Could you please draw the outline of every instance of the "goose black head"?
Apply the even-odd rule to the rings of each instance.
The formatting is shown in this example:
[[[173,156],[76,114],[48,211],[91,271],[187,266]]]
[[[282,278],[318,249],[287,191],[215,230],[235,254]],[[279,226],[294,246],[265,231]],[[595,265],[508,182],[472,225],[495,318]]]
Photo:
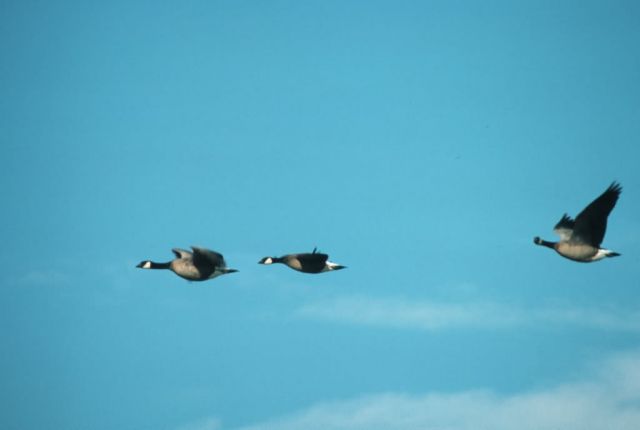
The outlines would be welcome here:
[[[275,261],[274,260],[272,257],[263,257],[258,263],[258,264],[262,264],[266,265],[271,264]]]

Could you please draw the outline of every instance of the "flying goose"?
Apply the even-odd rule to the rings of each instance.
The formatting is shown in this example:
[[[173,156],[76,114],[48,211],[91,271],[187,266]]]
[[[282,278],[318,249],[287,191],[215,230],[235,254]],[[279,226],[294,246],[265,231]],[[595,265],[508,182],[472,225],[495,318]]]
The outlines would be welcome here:
[[[192,246],[193,252],[177,248],[171,250],[177,256],[174,260],[164,263],[158,263],[147,260],[141,262],[136,267],[144,269],[167,269],[172,271],[177,275],[190,281],[202,281],[215,278],[220,275],[236,272],[238,271],[234,269],[226,268],[226,264],[222,255],[214,251],[208,249]]]
[[[316,247],[311,253],[288,254],[281,257],[264,257],[257,263],[266,265],[276,263],[282,263],[295,270],[306,273],[318,273],[343,269],[347,267],[328,261],[328,255],[323,253],[318,253]]]
[[[534,238],[535,244],[552,248],[563,257],[580,262],[591,262],[600,260],[606,257],[615,257],[621,254],[600,247],[605,234],[607,223],[607,218],[613,209],[620,195],[622,188],[619,183],[613,182],[605,191],[573,219],[565,213],[561,219],[554,228],[554,232],[561,238],[558,242],[551,242],[543,240],[539,237]]]

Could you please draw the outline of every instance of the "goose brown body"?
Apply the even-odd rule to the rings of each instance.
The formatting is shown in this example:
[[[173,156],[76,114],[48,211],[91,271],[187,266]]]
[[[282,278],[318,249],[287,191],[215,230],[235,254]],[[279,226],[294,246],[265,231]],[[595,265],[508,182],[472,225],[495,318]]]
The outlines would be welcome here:
[[[622,189],[619,183],[613,182],[601,195],[592,202],[574,219],[565,213],[553,230],[561,239],[557,242],[544,241],[538,237],[534,237],[534,243],[543,246],[553,249],[560,255],[571,260],[579,262],[591,262],[600,260],[607,257],[615,257],[621,254],[600,247],[605,235],[608,216],[614,208]]]
[[[303,253],[289,254],[278,257],[265,257],[259,261],[259,264],[267,264],[279,263],[284,264],[292,269],[305,273],[313,273],[313,274],[342,269],[347,267],[328,261],[328,255],[323,253],[319,253],[315,247],[312,253]]]
[[[167,269],[172,271],[179,276],[190,281],[202,281],[214,278],[221,275],[236,272],[237,270],[227,268],[224,258],[220,253],[204,248],[192,246],[191,248],[193,252],[177,248],[171,250],[176,256],[175,260],[165,263],[158,263],[147,260],[141,262],[135,267],[146,269]]]

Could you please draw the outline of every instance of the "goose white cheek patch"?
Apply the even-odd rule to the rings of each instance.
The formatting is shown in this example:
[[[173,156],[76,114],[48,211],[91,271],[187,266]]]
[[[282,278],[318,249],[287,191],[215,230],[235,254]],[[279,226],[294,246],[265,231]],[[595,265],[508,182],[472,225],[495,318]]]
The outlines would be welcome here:
[[[151,263],[152,262],[149,261],[145,262],[143,266],[141,267],[145,269],[150,269],[151,267]]]

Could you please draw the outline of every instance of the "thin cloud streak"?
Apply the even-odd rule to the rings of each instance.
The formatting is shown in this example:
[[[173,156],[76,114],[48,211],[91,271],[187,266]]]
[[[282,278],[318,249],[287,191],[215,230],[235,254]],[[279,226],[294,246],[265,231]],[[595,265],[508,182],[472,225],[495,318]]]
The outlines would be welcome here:
[[[14,279],[8,279],[6,282],[10,284],[30,286],[65,286],[71,282],[72,278],[69,274],[58,270],[32,270]]]
[[[296,429],[317,430],[379,430],[392,428],[396,430],[475,430],[479,429],[510,430],[516,428],[524,430],[598,430],[609,428],[620,430],[636,430],[640,424],[640,354],[636,353],[608,360],[585,380],[567,383],[542,390],[505,395],[499,395],[488,391],[474,390],[456,393],[432,393],[420,396],[397,393],[385,393],[365,396],[358,398],[318,404],[288,416],[241,428],[236,430],[292,430]]]
[[[533,309],[499,303],[483,302],[452,303],[423,301],[418,302],[392,298],[379,299],[363,297],[343,297],[337,299],[303,305],[294,312],[295,317],[306,319],[348,324],[433,331],[448,329],[491,329],[527,326],[566,325],[595,329],[631,332],[640,332],[640,311],[631,312],[614,309],[595,309],[555,306]]]

